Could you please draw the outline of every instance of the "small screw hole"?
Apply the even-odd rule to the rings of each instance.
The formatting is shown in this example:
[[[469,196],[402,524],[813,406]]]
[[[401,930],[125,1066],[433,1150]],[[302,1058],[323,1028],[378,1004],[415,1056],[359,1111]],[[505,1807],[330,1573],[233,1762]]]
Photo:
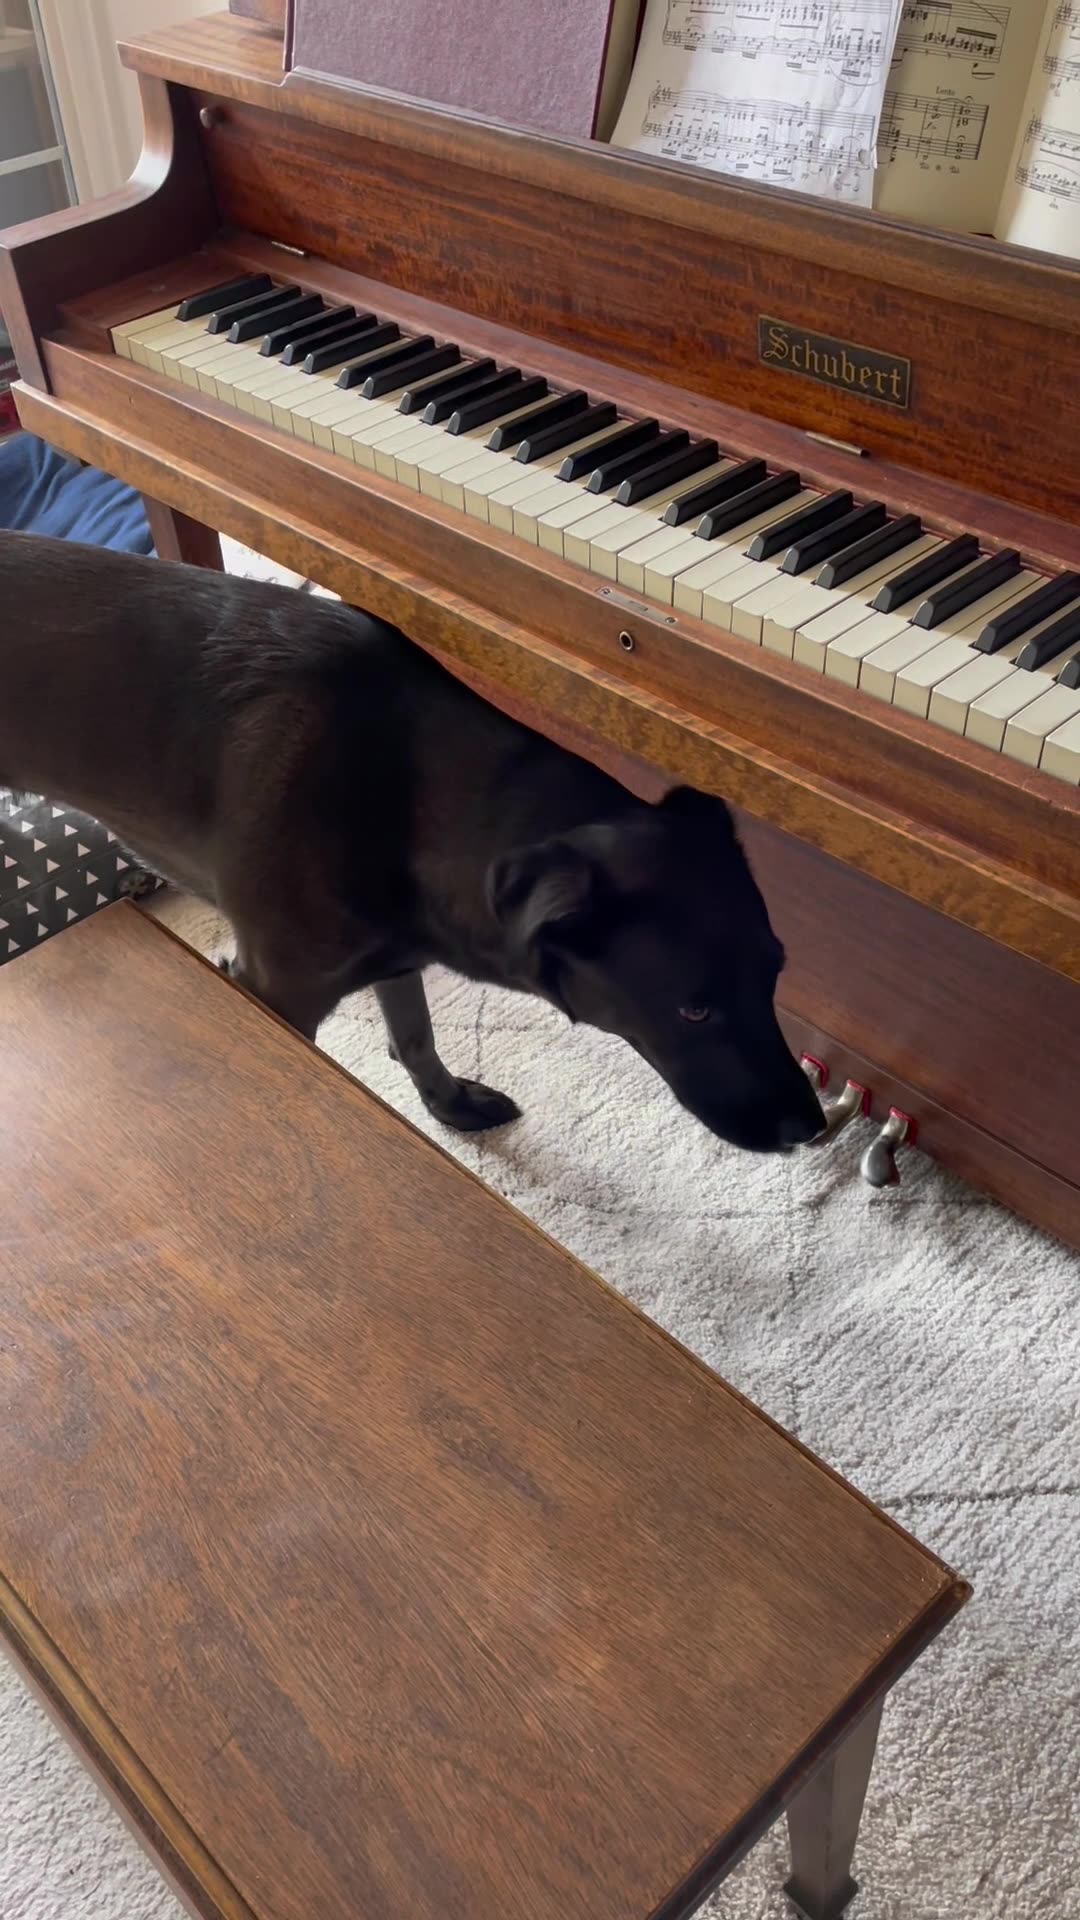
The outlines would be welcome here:
[[[622,630],[618,637],[620,646],[627,652],[632,652],[635,647],[635,642],[631,633],[626,630]]]

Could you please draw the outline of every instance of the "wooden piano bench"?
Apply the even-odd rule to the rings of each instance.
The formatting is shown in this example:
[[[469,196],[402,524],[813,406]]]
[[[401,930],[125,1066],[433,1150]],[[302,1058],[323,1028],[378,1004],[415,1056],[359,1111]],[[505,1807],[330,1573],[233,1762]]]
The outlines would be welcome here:
[[[968,1598],[965,1584],[801,1446],[461,1167],[129,904],[115,905],[0,972],[0,1133],[17,1232],[0,1235],[0,1616],[9,1649],[192,1911],[208,1920],[681,1920],[786,1810],[793,1862],[788,1894],[804,1920],[835,1920],[855,1893],[851,1859],[885,1694]]]

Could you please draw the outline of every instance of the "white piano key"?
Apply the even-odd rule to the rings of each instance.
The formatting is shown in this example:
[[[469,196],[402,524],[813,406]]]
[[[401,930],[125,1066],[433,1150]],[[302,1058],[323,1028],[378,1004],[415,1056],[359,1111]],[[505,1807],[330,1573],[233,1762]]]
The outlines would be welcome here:
[[[623,518],[590,535],[587,563],[589,570],[611,580],[618,579],[618,562],[624,552],[665,528],[663,516],[672,501],[688,490],[686,478],[630,506],[612,502],[612,512]],[[725,460],[693,476],[695,484],[702,485],[732,464]],[[582,535],[583,529],[570,527],[564,537],[564,552],[567,558],[577,558],[570,544]]]
[[[489,463],[482,467],[473,462],[471,472],[453,470],[442,477],[442,498],[446,504],[457,505],[460,491],[463,510],[471,516],[512,531],[514,507],[557,485],[565,499],[571,483],[557,481],[557,469],[569,453],[597,444],[609,436],[612,430],[608,428],[585,436],[526,468],[516,459],[516,447],[489,453]]]
[[[661,516],[650,513],[646,508],[625,507],[594,495],[592,510],[586,508],[584,515],[565,529],[563,537],[563,553],[565,558],[585,567],[590,566],[593,553],[605,538],[613,536],[616,543],[630,544],[657,528]],[[615,548],[606,548],[608,570],[607,577],[616,578],[617,544]]]
[[[110,330],[110,338],[114,351],[123,357],[133,358],[131,338],[165,325],[176,319],[180,301],[174,301],[170,306],[142,316],[133,317],[115,324]]]
[[[1051,734],[1045,741],[1040,765],[1042,770],[1073,785],[1080,785],[1080,718],[1074,718]]]
[[[836,588],[824,588],[804,579],[796,584],[798,591],[771,615],[765,616],[762,632],[762,646],[789,658],[795,657],[799,634],[828,612],[836,616],[826,625],[823,621],[817,646],[822,647],[872,611],[871,602],[885,580],[943,544],[936,536],[923,535],[900,552],[876,563]],[[820,657],[803,662],[814,665],[820,672],[822,663]]]
[[[519,468],[522,473],[534,473],[535,481],[528,491],[517,495],[515,481],[515,499],[511,505],[501,493],[492,497],[488,512],[491,522],[514,532],[534,545],[538,544],[538,523],[541,516],[555,507],[572,499],[589,501],[596,498],[586,492],[587,475],[574,481],[563,481],[558,478],[558,468],[569,453],[589,445],[599,446],[625,428],[625,422],[620,420],[561,449],[550,470],[543,470],[539,462],[528,468]]]
[[[230,344],[224,336],[207,334],[204,322],[201,331],[188,344],[163,350],[160,355],[162,362],[162,370],[169,378],[178,378],[185,384],[197,386],[197,366],[210,360],[222,357],[225,353],[238,351],[237,347]]]
[[[533,409],[517,407],[464,434],[450,436],[441,422],[426,429],[430,441],[424,443],[411,443],[404,449],[394,448],[398,479],[401,484],[409,486],[436,500],[442,500],[442,481],[480,455],[496,426],[513,421],[519,414]]]
[[[732,631],[754,644],[761,644],[766,615],[778,613],[798,592],[799,583],[789,574],[784,574],[779,565],[783,555],[778,555],[773,565],[772,578],[759,586],[733,606]]]
[[[858,684],[860,689],[888,703],[892,701],[896,673],[931,651],[937,643],[934,633],[926,629],[917,629],[909,626],[905,632],[892,638],[862,657]]]
[[[686,527],[669,527],[663,524],[659,529],[652,532],[618,555],[617,576],[619,583],[631,592],[646,593],[646,573],[648,568],[676,549],[687,545]]]
[[[732,631],[734,610],[736,601],[751,593],[775,573],[771,563],[750,561],[743,556],[741,565],[733,572],[722,577],[702,593],[702,618],[708,623],[728,631]]]
[[[964,734],[969,705],[1013,673],[1016,661],[1026,644],[1061,616],[1055,612],[990,656],[980,651],[973,646],[985,623],[981,620],[973,622],[961,641],[972,649],[972,658],[946,679],[935,685],[931,692],[928,717],[954,733]],[[1067,655],[1061,655],[1043,671],[1051,676],[1059,670]]]
[[[960,736],[964,733],[971,704],[1004,680],[1010,678],[1015,670],[1014,660],[1002,654],[989,655],[973,651],[972,660],[931,690],[928,718]]]
[[[205,319],[182,322],[175,321],[175,310],[171,322],[128,337],[127,343],[131,358],[149,370],[160,373],[164,371],[163,357],[165,353],[190,344],[199,337],[206,337]]]
[[[892,703],[901,710],[924,718],[928,716],[930,697],[935,687],[970,663],[984,657],[959,638],[949,638],[939,642],[926,653],[896,672]]]
[[[676,548],[648,566],[646,588],[650,596],[699,617],[702,613],[702,591],[719,577],[745,561],[745,550],[755,535],[778,519],[810,503],[820,496],[810,490],[805,490],[783,503],[772,507],[715,539],[704,541],[694,533],[688,537],[683,548]]]
[[[314,443],[314,423],[327,417],[332,407],[337,409],[335,417],[341,418],[340,403],[345,397],[337,387],[331,372],[320,375],[301,376],[305,383],[302,390],[293,390],[280,396],[270,404],[275,425],[281,425],[295,437]]]
[[[861,665],[866,656],[885,644],[909,632],[909,624],[903,615],[874,613],[833,641],[825,650],[823,668],[825,675],[853,687],[859,685]]]
[[[1005,754],[1033,767],[1039,767],[1047,737],[1080,715],[1080,691],[1050,684],[1046,691],[1006,722],[1002,750]]]
[[[197,369],[198,385],[202,392],[240,410],[236,388],[259,366],[261,357],[256,346],[236,344],[230,348],[228,356],[218,360],[200,362]]]
[[[1011,673],[970,704],[965,731],[967,737],[999,753],[1002,749],[1007,723],[1046,691],[1046,676],[1014,667]]]

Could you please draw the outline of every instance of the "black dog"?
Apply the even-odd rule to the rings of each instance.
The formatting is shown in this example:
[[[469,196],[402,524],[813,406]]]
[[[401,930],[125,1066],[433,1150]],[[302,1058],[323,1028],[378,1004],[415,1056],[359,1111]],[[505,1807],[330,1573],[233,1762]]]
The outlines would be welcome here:
[[[100,818],[158,872],[220,907],[236,931],[234,977],[309,1037],[346,993],[374,985],[396,1053],[432,1114],[457,1129],[479,1129],[510,1120],[518,1111],[506,1096],[449,1074],[435,1050],[421,977],[429,962],[544,997],[571,1017],[625,1037],[713,1133],[744,1148],[779,1151],[812,1138],[823,1125],[818,1100],[784,1042],[772,1006],[783,955],[723,802],[684,789],[649,807],[584,761],[500,714],[391,628],[346,608],[283,588],[29,536],[0,534],[0,784],[46,794]]]

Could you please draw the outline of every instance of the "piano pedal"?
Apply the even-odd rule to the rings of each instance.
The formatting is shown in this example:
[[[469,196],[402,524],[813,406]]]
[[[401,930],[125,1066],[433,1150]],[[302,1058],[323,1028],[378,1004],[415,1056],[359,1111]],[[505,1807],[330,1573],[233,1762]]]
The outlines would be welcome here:
[[[859,1169],[863,1180],[875,1190],[900,1185],[900,1178],[896,1156],[901,1145],[914,1145],[917,1129],[915,1119],[894,1106],[877,1135],[860,1156]],[[870,1116],[870,1091],[859,1083],[848,1080],[842,1093],[833,1099],[820,1098],[826,1125],[812,1146],[826,1146],[858,1115]],[[803,1053],[800,1064],[817,1093],[822,1096],[830,1078],[827,1066],[813,1056]]]
[[[830,1099],[822,1098],[821,1104],[826,1127],[811,1145],[822,1146],[829,1144],[857,1115],[869,1112],[870,1092],[860,1084],[849,1080],[842,1094]],[[820,1096],[827,1085],[829,1076],[827,1066],[805,1052],[800,1060],[803,1070]]]
[[[862,1177],[870,1186],[879,1189],[900,1184],[900,1176],[896,1162],[896,1153],[901,1144],[914,1144],[915,1122],[898,1108],[892,1108],[888,1119],[884,1124],[875,1140],[864,1151],[859,1164]]]

